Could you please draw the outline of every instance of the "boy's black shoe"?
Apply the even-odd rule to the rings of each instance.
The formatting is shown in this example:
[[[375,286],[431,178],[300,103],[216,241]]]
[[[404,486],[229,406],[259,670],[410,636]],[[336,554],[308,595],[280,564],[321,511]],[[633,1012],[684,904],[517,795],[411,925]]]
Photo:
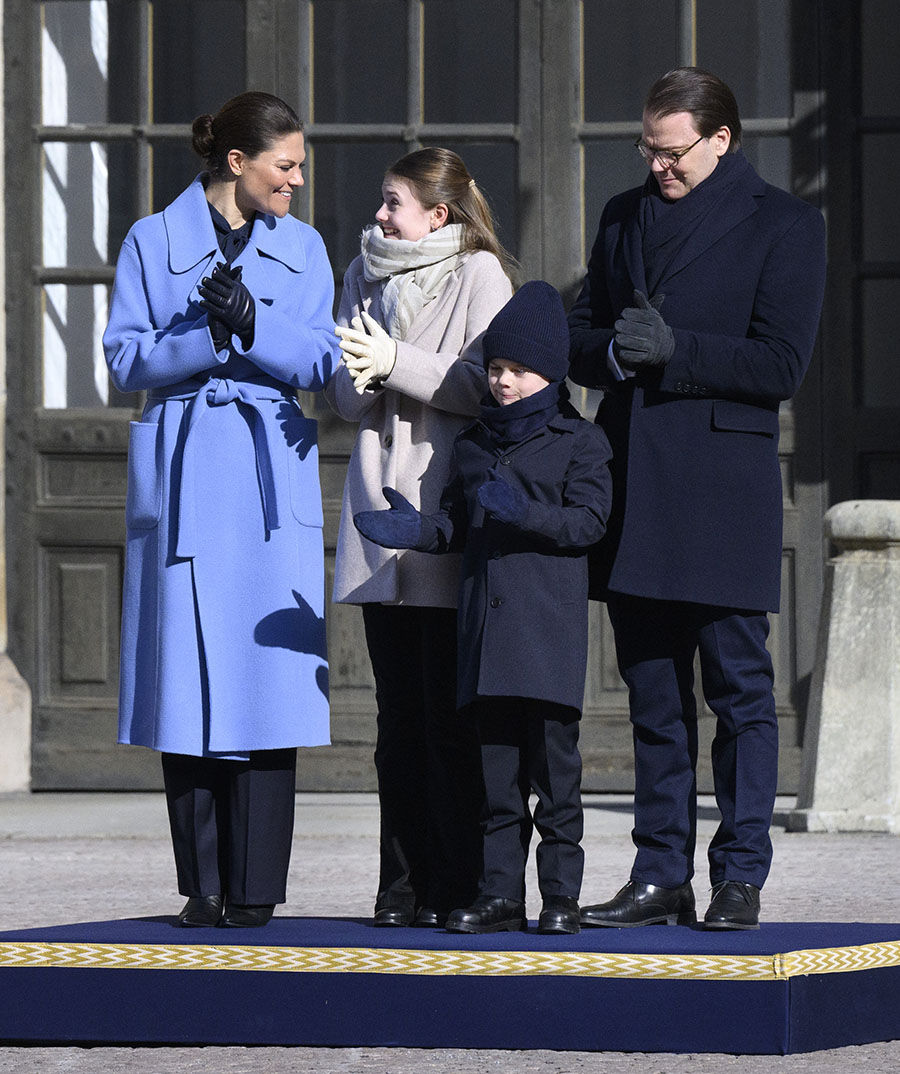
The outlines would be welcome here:
[[[549,896],[543,900],[543,906],[539,918],[538,932],[553,934],[574,934],[580,932],[580,912],[578,903],[576,898],[568,896]]]
[[[758,918],[760,907],[760,888],[745,882],[735,881],[723,881],[713,886],[713,897],[704,919],[704,927],[708,929],[731,929],[754,930],[759,928]]]
[[[447,931],[478,934],[505,931],[517,931],[526,929],[525,907],[522,902],[491,896],[479,896],[469,908],[455,910],[448,916],[445,927]]]

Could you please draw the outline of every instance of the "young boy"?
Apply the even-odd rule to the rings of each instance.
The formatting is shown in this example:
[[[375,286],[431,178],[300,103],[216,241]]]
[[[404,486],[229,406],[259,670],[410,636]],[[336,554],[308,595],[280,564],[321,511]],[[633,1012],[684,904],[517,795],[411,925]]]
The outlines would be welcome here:
[[[583,858],[578,735],[587,660],[587,549],[603,536],[610,506],[609,445],[603,430],[583,420],[569,403],[564,382],[568,366],[569,330],[560,296],[548,283],[526,283],[490,323],[482,342],[490,390],[478,420],[455,440],[451,477],[437,514],[423,516],[392,488],[383,489],[391,510],[358,513],[354,520],[362,535],[384,547],[413,548],[434,553],[463,551],[458,614],[458,707],[474,718],[480,735],[485,793],[483,814],[484,860],[478,897],[470,907],[452,911],[445,925],[451,932],[484,933],[525,928],[525,866],[532,829],[538,828],[537,870],[543,903],[538,931],[578,933]],[[539,800],[532,816],[528,803],[532,790]]]

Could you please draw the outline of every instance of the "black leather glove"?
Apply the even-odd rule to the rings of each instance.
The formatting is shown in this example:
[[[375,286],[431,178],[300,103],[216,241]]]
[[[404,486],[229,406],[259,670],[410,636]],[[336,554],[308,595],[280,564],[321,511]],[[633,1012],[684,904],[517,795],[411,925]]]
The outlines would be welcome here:
[[[417,548],[422,538],[422,515],[402,494],[390,487],[384,487],[382,491],[390,506],[390,510],[357,512],[354,516],[354,523],[361,534],[374,543],[386,548],[403,549]]]
[[[201,299],[200,306],[214,318],[222,321],[229,330],[240,338],[246,349],[252,341],[255,319],[255,307],[253,297],[240,279],[241,268],[218,263],[214,269],[211,277],[204,277],[199,288]]]
[[[208,326],[216,352],[220,352],[230,343],[232,332],[225,323],[211,314],[208,314]]]
[[[519,527],[526,519],[529,501],[527,496],[491,471],[488,481],[481,485],[477,492],[477,499],[487,513],[502,522]]]
[[[624,309],[620,318],[615,323],[615,356],[622,367],[634,371],[644,368],[663,367],[674,353],[675,341],[671,328],[665,323],[659,311],[665,296],[657,295],[650,301],[640,290],[635,290],[633,296],[635,305]]]

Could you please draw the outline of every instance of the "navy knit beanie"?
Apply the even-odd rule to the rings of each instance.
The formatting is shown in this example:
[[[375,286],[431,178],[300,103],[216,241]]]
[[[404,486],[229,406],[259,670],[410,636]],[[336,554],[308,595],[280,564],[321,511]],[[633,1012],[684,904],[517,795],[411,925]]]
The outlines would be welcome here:
[[[569,331],[562,299],[554,287],[543,281],[532,281],[524,284],[495,316],[485,332],[482,345],[485,369],[493,358],[500,358],[515,362],[540,374],[552,382],[563,381],[567,375],[569,366]]]

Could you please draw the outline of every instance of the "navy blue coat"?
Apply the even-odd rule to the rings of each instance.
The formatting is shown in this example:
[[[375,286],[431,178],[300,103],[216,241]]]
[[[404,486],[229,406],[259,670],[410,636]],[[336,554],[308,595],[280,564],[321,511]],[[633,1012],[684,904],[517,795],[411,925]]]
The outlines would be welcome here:
[[[638,217],[641,187],[612,198],[603,212],[583,288],[569,316],[571,336],[571,378],[580,385],[607,390],[596,419],[609,436],[613,452],[613,505],[608,534],[593,564],[592,596],[603,597],[607,589],[632,595],[773,612],[779,607],[782,540],[782,492],[778,452],[779,402],[791,398],[803,379],[814,345],[824,289],[825,269],[824,220],[816,208],[764,182],[751,168],[685,241],[655,289],[666,296],[660,312],[674,333],[675,351],[664,369],[613,383],[606,361],[616,319],[632,302],[635,287],[645,291]]]
[[[458,705],[461,709],[477,697],[516,696],[548,701],[582,710],[587,657],[588,570],[586,550],[603,536],[611,499],[610,450],[606,436],[567,404],[561,414],[520,442],[501,450],[480,421],[463,431],[455,441],[450,481],[443,494],[440,513],[428,517],[436,524],[436,537],[427,551],[463,551],[458,608]],[[485,514],[476,493],[492,471],[531,500],[524,524],[517,528]]]

